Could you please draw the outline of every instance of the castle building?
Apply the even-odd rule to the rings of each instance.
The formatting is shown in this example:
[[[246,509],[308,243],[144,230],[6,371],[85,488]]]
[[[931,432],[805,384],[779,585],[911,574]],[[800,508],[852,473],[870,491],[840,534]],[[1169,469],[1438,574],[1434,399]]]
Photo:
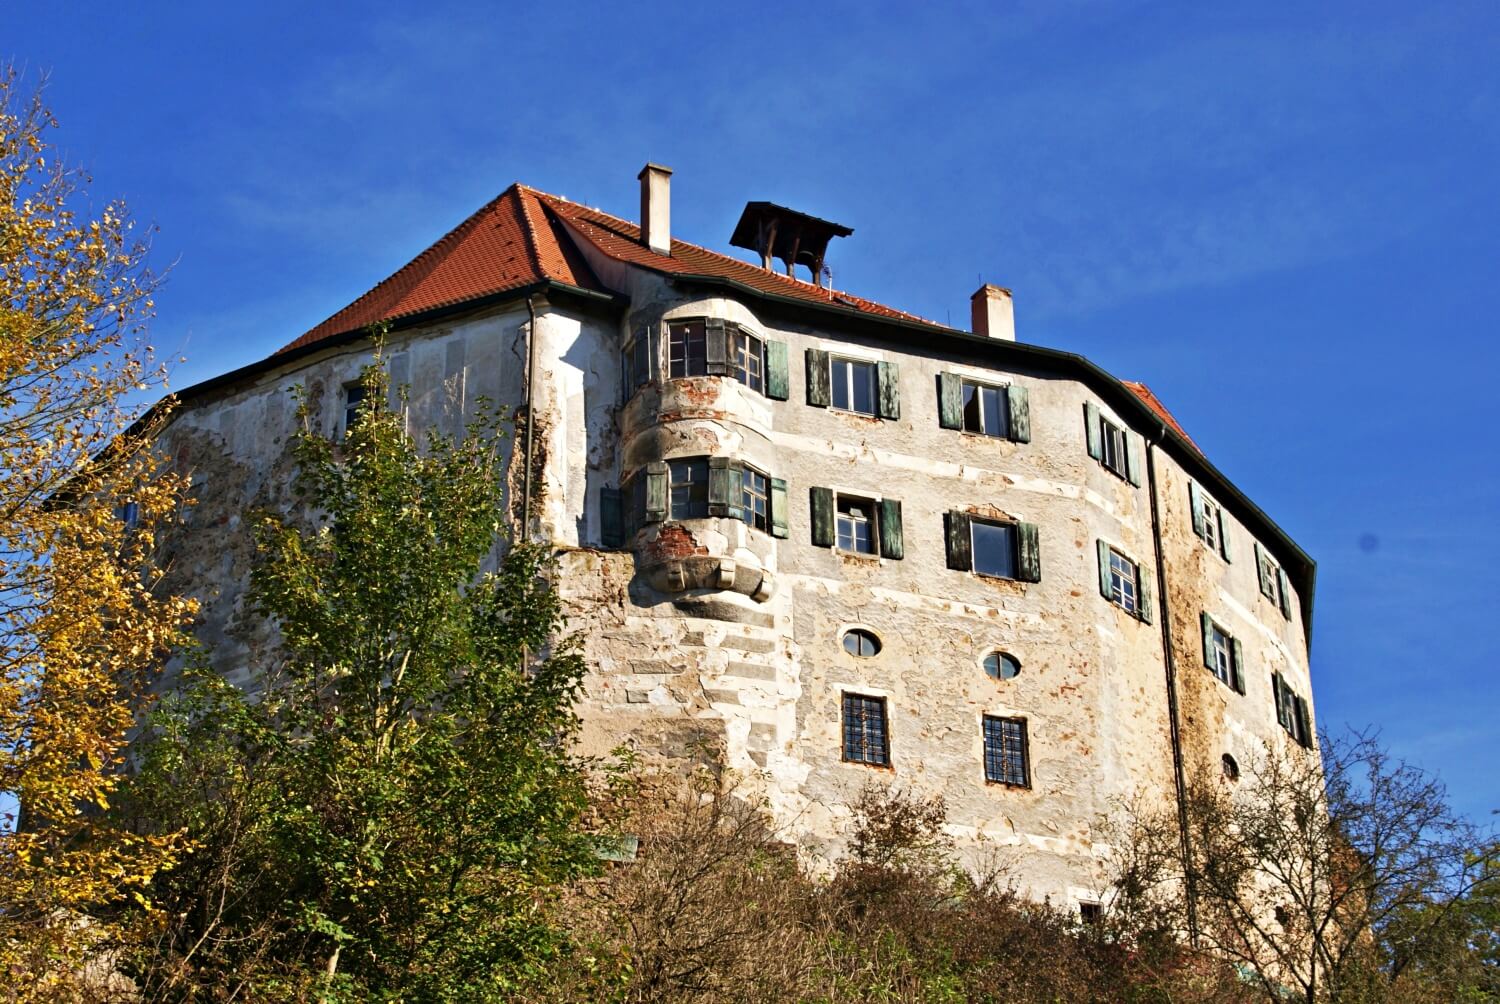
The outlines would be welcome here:
[[[518,408],[527,429],[507,446],[517,519],[559,554],[559,584],[590,664],[580,708],[583,748],[600,754],[627,740],[646,753],[689,758],[705,743],[718,745],[790,836],[811,856],[837,857],[847,837],[850,803],[873,778],[946,798],[952,832],[964,847],[1004,849],[1023,887],[1056,903],[1096,903],[1103,819],[1132,797],[1174,799],[1189,779],[1231,784],[1265,744],[1315,757],[1308,652],[1314,562],[1213,465],[1145,385],[1119,380],[1079,356],[1017,341],[1010,292],[987,284],[973,296],[972,331],[955,330],[825,285],[826,248],[850,229],[766,202],[748,203],[731,242],[759,255],[758,264],[680,241],[670,234],[670,170],[650,164],[641,173],[641,225],[515,184],[389,278],[267,359],[188,389],[161,440],[175,463],[193,473],[197,503],[172,561],[180,587],[203,600],[201,635],[224,675],[242,682],[273,641],[244,605],[252,547],[241,518],[250,507],[284,505],[291,476],[292,386],[303,384],[323,433],[338,435],[358,397],[357,374],[374,357],[368,326],[388,321],[384,358],[412,429],[459,431],[481,397]]]

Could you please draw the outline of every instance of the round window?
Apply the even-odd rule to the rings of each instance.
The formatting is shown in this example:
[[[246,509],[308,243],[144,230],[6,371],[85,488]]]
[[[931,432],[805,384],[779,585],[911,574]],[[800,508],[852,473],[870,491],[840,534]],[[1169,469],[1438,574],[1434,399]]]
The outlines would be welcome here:
[[[848,631],[843,638],[843,647],[849,654],[860,657],[871,657],[877,655],[881,649],[881,644],[878,638],[874,633],[864,629],[855,628]]]
[[[1002,681],[1012,679],[1018,675],[1020,670],[1020,663],[1015,657],[1007,653],[997,651],[989,654],[984,658],[983,663],[984,670],[991,678]]]
[[[1225,753],[1222,758],[1222,766],[1223,772],[1226,778],[1232,781],[1238,780],[1240,773],[1239,765],[1232,755]]]

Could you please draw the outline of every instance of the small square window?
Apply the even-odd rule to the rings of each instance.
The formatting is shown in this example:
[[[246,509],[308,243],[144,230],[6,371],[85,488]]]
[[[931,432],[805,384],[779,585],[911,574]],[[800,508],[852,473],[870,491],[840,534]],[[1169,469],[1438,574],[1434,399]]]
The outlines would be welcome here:
[[[707,375],[707,346],[705,322],[699,321],[672,323],[669,327],[669,374],[671,378],[678,378]]]
[[[731,357],[734,375],[737,380],[756,392],[763,392],[764,362],[764,345],[761,339],[736,328],[731,333]]]
[[[1018,564],[1016,527],[1012,524],[987,522],[976,519],[971,521],[973,571],[981,575],[1010,579],[1017,579]]]
[[[1211,624],[1208,633],[1209,648],[1208,657],[1211,670],[1220,681],[1232,686],[1234,678],[1233,667],[1233,641],[1231,636],[1216,624]]]
[[[963,429],[967,431],[999,438],[1009,438],[1009,407],[1005,388],[981,384],[965,380],[962,384],[963,406]]]
[[[1029,787],[1028,746],[1026,720],[985,715],[982,722],[983,730],[985,776],[987,781],[1019,787]]]
[[[768,479],[765,475],[747,466],[743,469],[742,484],[742,506],[745,516],[745,521],[753,527],[763,531],[769,531],[769,512]]]
[[[706,517],[708,513],[708,463],[706,458],[669,461],[670,497],[670,518],[675,520]]]
[[[1100,420],[1101,430],[1102,463],[1109,470],[1122,477],[1128,477],[1128,460],[1126,436],[1124,430],[1101,416]]]
[[[878,553],[878,537],[876,503],[872,500],[850,496],[839,495],[837,499],[836,544],[839,550],[861,554],[874,555]]]
[[[843,697],[843,757],[845,761],[881,766],[890,766],[890,753],[885,698],[846,693]]]
[[[1136,564],[1117,551],[1110,549],[1109,556],[1110,599],[1130,613],[1139,613],[1139,570]]]
[[[1097,927],[1103,920],[1103,909],[1101,904],[1094,902],[1079,902],[1079,916],[1082,924],[1091,927]]]
[[[344,411],[344,435],[347,436],[357,423],[361,406],[366,399],[366,387],[362,384],[351,384],[344,387],[345,406]]]
[[[831,361],[831,391],[833,408],[870,416],[876,415],[876,363],[835,357]]]

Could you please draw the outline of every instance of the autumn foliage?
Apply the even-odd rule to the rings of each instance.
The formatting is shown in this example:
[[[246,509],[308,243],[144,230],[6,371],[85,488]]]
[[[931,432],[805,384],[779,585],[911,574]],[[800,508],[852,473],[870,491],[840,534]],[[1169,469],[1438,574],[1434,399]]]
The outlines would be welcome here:
[[[131,392],[161,383],[143,329],[156,279],[145,267],[146,250],[123,207],[113,202],[88,210],[87,176],[56,161],[46,135],[55,124],[36,90],[26,88],[16,70],[0,67],[0,815],[0,983],[25,999],[78,999],[77,981],[123,934],[119,926],[97,919],[99,907],[140,895],[147,882],[177,852],[175,836],[136,837],[98,822],[121,780],[122,752],[153,675],[194,611],[190,601],[161,594],[151,562],[155,529],[176,512],[184,480],[157,470],[141,436],[122,435],[137,417],[127,405]]]

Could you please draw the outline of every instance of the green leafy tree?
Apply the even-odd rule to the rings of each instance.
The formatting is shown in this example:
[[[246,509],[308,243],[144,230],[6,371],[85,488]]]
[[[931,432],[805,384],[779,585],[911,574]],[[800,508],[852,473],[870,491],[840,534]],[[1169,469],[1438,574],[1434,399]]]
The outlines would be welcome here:
[[[486,409],[459,441],[433,434],[421,445],[406,434],[402,418],[386,408],[387,389],[378,364],[365,371],[366,404],[346,438],[338,443],[304,430],[296,439],[298,518],[262,513],[256,523],[259,559],[251,580],[254,608],[280,628],[281,659],[262,669],[248,698],[210,672],[198,672],[162,717],[135,788],[137,817],[156,828],[186,827],[201,849],[158,885],[157,894],[176,920],[160,942],[133,960],[134,977],[150,999],[508,1000],[559,944],[547,905],[556,886],[590,868],[592,846],[579,823],[587,800],[580,764],[568,751],[583,660],[565,638],[545,548],[518,542],[504,548],[502,421]]]

